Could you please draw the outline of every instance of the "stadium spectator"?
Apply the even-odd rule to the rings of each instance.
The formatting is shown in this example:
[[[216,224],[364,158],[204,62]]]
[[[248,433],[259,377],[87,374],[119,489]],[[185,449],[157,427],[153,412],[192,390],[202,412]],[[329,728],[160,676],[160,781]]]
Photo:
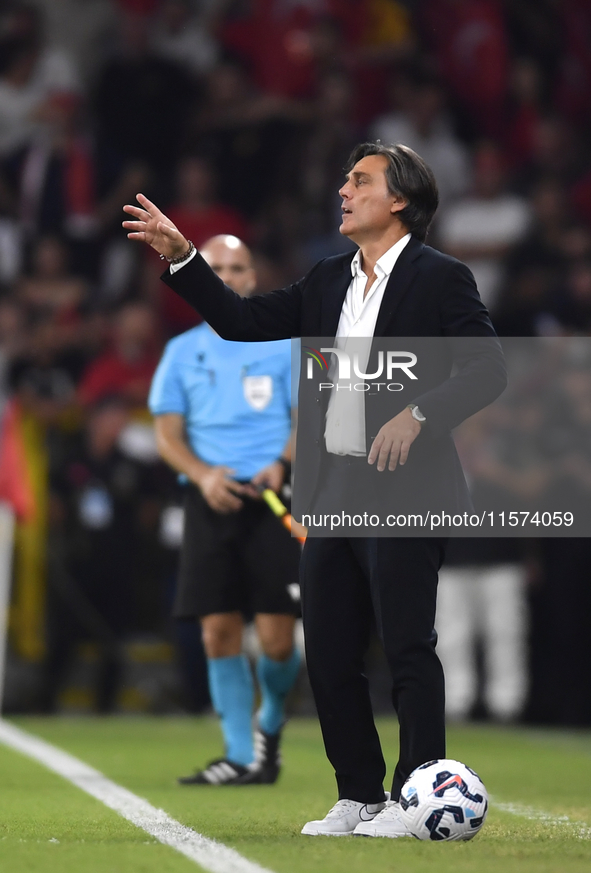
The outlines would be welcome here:
[[[562,40],[559,67],[555,81],[554,101],[557,108],[562,116],[584,128],[591,119],[591,104],[589,98],[591,90],[591,62],[588,47],[591,36],[591,10],[586,0],[570,0],[561,7]]]
[[[22,307],[13,297],[0,297],[0,349],[5,367],[9,360],[23,352],[26,347],[28,340],[26,329],[26,318]]]
[[[220,32],[222,44],[245,62],[252,71],[255,83],[263,92],[290,99],[310,99],[321,76],[333,68],[345,67],[358,81],[364,97],[355,108],[359,122],[366,123],[382,106],[384,70],[410,53],[414,44],[411,18],[405,4],[391,0],[368,0],[353,5],[347,0],[297,0],[287,5],[280,0],[250,0],[242,12],[228,17]]]
[[[96,74],[104,54],[110,47],[113,40],[116,21],[114,5],[112,0],[28,0],[41,11],[44,23],[44,30],[48,45],[72,58],[86,88],[92,86]]]
[[[149,21],[138,12],[126,11],[120,13],[120,48],[118,53],[104,64],[97,80],[94,97],[94,112],[98,128],[99,146],[117,150],[126,162],[147,164],[155,175],[155,182],[166,188],[171,170],[183,145],[186,122],[194,96],[193,87],[189,76],[182,66],[154,54],[149,48]]]
[[[555,86],[557,70],[562,57],[564,24],[564,6],[549,2],[538,2],[538,0],[516,0],[516,2],[504,5],[503,10],[512,55],[514,59],[530,58],[537,68],[542,82],[542,91],[544,102],[549,102]]]
[[[349,25],[346,29],[348,40],[340,42],[344,47],[341,56],[341,61],[349,71],[357,85],[356,118],[367,128],[387,107],[386,91],[389,75],[399,70],[401,66],[416,56],[416,22],[406,3],[395,0],[369,0],[362,5],[361,15],[356,9],[355,16],[348,20]],[[346,1],[340,5],[343,12],[348,8],[349,14],[354,10]]]
[[[465,193],[470,184],[471,169],[467,151],[454,134],[450,118],[445,109],[445,96],[441,85],[434,79],[415,77],[403,91],[392,82],[389,91],[396,105],[399,95],[404,92],[404,106],[394,105],[390,112],[379,117],[373,123],[371,129],[372,137],[388,144],[403,143],[422,155],[434,172],[440,195],[441,209],[448,201]]]
[[[64,414],[73,408],[76,398],[76,380],[80,370],[80,360],[78,356],[56,350],[55,328],[51,323],[42,323],[34,330],[30,331],[29,340],[23,353],[13,359],[9,372],[10,385],[19,399],[23,407],[33,418],[36,422],[51,429],[58,424]]]
[[[83,375],[79,386],[78,395],[81,403],[85,405],[93,405],[106,397],[117,396],[139,407],[145,407],[152,377],[158,362],[159,344],[153,310],[145,303],[138,301],[124,304],[113,317],[111,322],[112,346],[91,362]]]
[[[206,159],[196,155],[191,155],[183,158],[178,165],[176,186],[177,199],[168,210],[174,222],[183,228],[196,247],[201,247],[204,242],[213,236],[224,233],[240,237],[248,237],[248,229],[246,223],[237,210],[217,200],[217,182],[212,168]]]
[[[61,93],[48,98],[47,104],[51,111],[51,119],[47,123],[46,135],[17,150],[2,163],[3,175],[20,220],[20,227],[28,240],[39,234],[61,234],[70,242],[74,270],[96,281],[102,247],[106,243],[122,198],[141,180],[146,181],[145,169],[139,164],[127,166],[113,148],[105,145],[100,149],[89,127],[85,104],[79,95]]]
[[[189,141],[193,150],[207,156],[215,168],[218,181],[218,194],[223,203],[232,206],[249,220],[258,217],[277,190],[283,191],[284,183],[280,176],[285,153],[297,128],[298,111],[287,99],[258,92],[254,86],[246,68],[235,60],[221,62],[208,76],[203,104],[193,119]]]
[[[3,164],[5,178],[12,188],[20,220],[29,237],[37,233],[57,232],[70,233],[73,237],[86,236],[93,231],[95,167],[88,142],[78,129],[79,97],[73,94],[56,94],[48,98],[47,105],[50,112],[45,137],[30,142],[12,154]]]
[[[591,226],[575,220],[566,224],[560,238],[560,249],[567,262],[571,262],[591,257]]]
[[[69,271],[69,252],[64,242],[55,237],[41,237],[33,248],[30,273],[25,273],[17,284],[14,294],[25,319],[24,341],[21,345],[20,353],[14,357],[9,378],[28,409],[48,425],[54,423],[74,405],[76,385],[93,354],[97,351],[101,336],[96,324],[86,319],[84,312],[87,292],[86,282]]]
[[[80,84],[78,76],[69,58],[62,52],[46,45],[43,36],[40,17],[34,7],[26,4],[17,4],[0,14],[2,37],[0,41],[0,159],[5,157],[44,133],[47,122],[51,120],[52,114],[50,98],[56,94],[71,93],[79,90]]]
[[[527,693],[527,627],[526,576],[521,539],[490,538],[482,539],[451,538],[445,564],[440,572],[436,624],[438,636],[438,652],[444,668],[446,688],[446,716],[453,720],[465,720],[472,715],[476,704],[483,702],[487,716],[499,721],[514,721],[522,715]],[[483,654],[483,680],[479,682],[478,655],[479,644]]]
[[[544,112],[545,104],[542,93],[542,73],[534,62],[526,58],[520,58],[513,63],[511,70],[510,90],[507,111],[507,121],[503,139],[505,152],[512,167],[519,168],[530,160],[534,150],[536,133]]]
[[[285,717],[283,703],[299,672],[300,657],[293,638],[297,604],[299,547],[258,496],[259,487],[281,490],[291,458],[291,343],[226,343],[206,323],[170,341],[156,373],[150,396],[150,409],[156,417],[156,430],[161,456],[186,479],[185,527],[178,592],[174,611],[178,618],[194,617],[200,622],[208,664],[210,695],[222,725],[226,753],[193,775],[179,779],[181,784],[238,785],[275,782],[280,770],[279,742]],[[235,236],[221,235],[206,241],[201,252],[218,276],[243,297],[253,294],[256,278],[249,250]],[[262,651],[255,668],[262,695],[254,737],[251,725],[255,693],[248,661],[241,649],[245,616],[253,616]]]
[[[570,218],[567,193],[561,182],[553,177],[546,177],[541,180],[531,192],[530,203],[532,210],[532,220],[527,234],[515,243],[509,252],[506,263],[510,272],[525,265],[542,265],[549,270],[557,277],[557,272],[565,267],[564,258],[561,254],[561,241]]]
[[[573,210],[569,208],[569,193],[559,181],[549,178],[541,181],[532,192],[531,201],[533,220],[529,233],[509,253],[506,260],[506,265],[509,277],[526,267],[542,268],[546,271],[547,279],[553,285],[563,281],[565,272],[573,261],[583,259],[591,253],[591,226],[579,220]]]
[[[473,538],[451,537],[439,578],[436,623],[438,650],[444,669],[446,693],[446,717],[456,720],[464,720],[478,713],[499,721],[514,721],[522,716],[528,690],[527,667],[528,615],[526,598],[527,552],[523,539],[504,537]],[[511,510],[525,509],[542,499],[549,480],[547,460],[535,444],[540,432],[543,404],[531,389],[527,401],[511,405],[506,395],[516,388],[513,380],[500,400],[466,422],[456,431],[455,440],[477,513],[484,507],[511,506]],[[514,346],[509,346],[506,354],[509,362]]]
[[[86,284],[80,277],[70,273],[68,261],[69,253],[66,246],[58,237],[39,237],[33,250],[31,274],[23,277],[18,284],[16,290],[17,298],[25,309],[31,324],[43,322],[53,324],[56,350],[82,345],[85,340],[81,311],[86,300],[88,289]]]
[[[531,156],[515,175],[513,188],[523,196],[530,196],[540,182],[550,178],[560,183],[568,189],[579,180],[584,173],[586,164],[583,158],[582,147],[575,129],[561,115],[549,113],[544,115],[536,122],[533,132],[533,146]]]
[[[211,162],[197,155],[187,155],[180,160],[176,174],[176,197],[168,211],[173,221],[198,248],[212,236],[224,233],[233,235],[248,240],[249,231],[245,220],[236,209],[219,201],[217,197],[217,180]],[[153,252],[147,252],[144,288],[151,299],[155,300],[168,337],[198,324],[201,319],[194,310],[161,283],[159,279],[162,269],[162,263]]]
[[[313,117],[305,132],[298,150],[300,164],[296,183],[291,194],[295,200],[288,212],[292,222],[283,230],[286,235],[305,238],[306,263],[311,265],[321,258],[349,248],[350,243],[342,238],[337,229],[340,210],[340,199],[336,193],[341,176],[341,169],[358,137],[358,131],[353,114],[355,91],[352,77],[343,70],[335,70],[324,75],[319,79],[317,96],[313,104]],[[299,215],[299,223],[295,220]]]
[[[491,317],[494,325],[500,336],[514,336],[525,337],[558,335],[563,331],[557,316],[557,306],[555,298],[555,286],[552,280],[552,275],[542,263],[526,263],[510,271]]]
[[[47,628],[47,653],[42,672],[40,707],[44,712],[54,712],[58,706],[60,693],[77,644],[82,641],[92,641],[98,649],[95,708],[100,713],[114,712],[123,671],[122,640],[133,624],[134,569],[138,559],[137,549],[144,502],[153,497],[154,491],[150,468],[131,459],[118,448],[118,440],[129,418],[128,404],[119,398],[105,396],[88,412],[84,433],[73,436],[60,459],[55,459],[51,473],[51,519],[53,531]]]
[[[202,4],[196,9],[194,4],[187,0],[163,0],[152,25],[152,46],[157,55],[177,63],[192,72],[194,76],[199,77],[208,72],[215,64],[219,54],[217,44],[212,35],[213,21],[212,14],[215,10],[215,4]]]
[[[328,12],[329,3],[311,4],[305,0],[297,0],[282,9],[279,0],[249,0],[242,14],[228,17],[221,31],[221,40],[225,48],[242,59],[252,71],[255,84],[262,92],[285,98],[306,98],[311,96],[314,80],[314,49],[312,31],[319,14]]]
[[[489,307],[494,307],[503,277],[503,257],[526,233],[531,222],[530,208],[525,200],[507,190],[503,158],[498,148],[491,143],[483,143],[477,149],[474,160],[474,172],[473,193],[448,206],[439,217],[439,236],[442,247],[450,254],[465,261],[474,274],[483,302]]]
[[[577,244],[578,236],[575,226],[570,223],[566,192],[560,182],[548,178],[541,181],[534,190],[530,202],[532,209],[532,222],[529,230],[522,240],[510,248],[504,263],[506,274],[492,311],[493,323],[501,336],[523,336],[552,335],[560,332],[561,328],[556,316],[556,291],[569,261],[568,247]]]
[[[508,79],[508,44],[502,4],[499,0],[430,0],[421,6],[419,13],[425,37],[432,47],[438,67],[452,94],[470,132],[477,137],[497,138],[502,135]]]

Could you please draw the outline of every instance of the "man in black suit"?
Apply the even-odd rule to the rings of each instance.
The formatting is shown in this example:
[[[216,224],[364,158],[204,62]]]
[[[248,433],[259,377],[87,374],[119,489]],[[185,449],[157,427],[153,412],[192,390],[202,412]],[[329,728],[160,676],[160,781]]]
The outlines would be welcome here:
[[[423,440],[431,440],[445,469],[443,473],[450,490],[450,507],[463,510],[471,504],[451,437],[451,428],[499,396],[506,383],[502,353],[494,341],[495,333],[467,266],[422,244],[439,200],[434,176],[419,156],[407,147],[366,143],[354,149],[340,195],[343,201],[341,232],[359,245],[359,252],[321,260],[304,278],[282,290],[244,300],[225,287],[171,222],[144,195],[137,195],[141,207],[124,207],[135,220],[124,222],[129,238],[147,242],[172,263],[162,279],[197,309],[225,339],[259,341],[293,337],[430,337],[447,339],[450,350],[447,377],[400,410],[394,403],[378,423],[367,406],[361,426],[340,436],[338,399],[334,391],[318,418],[316,430],[300,426],[311,460],[304,481],[296,473],[295,516],[309,510],[309,500],[322,500],[322,488],[307,480],[324,465],[322,476],[335,482],[370,463],[374,476],[404,474]],[[418,537],[400,538],[345,536],[308,538],[301,562],[302,599],[308,668],[328,757],[336,772],[339,800],[324,819],[308,822],[301,832],[310,835],[358,834],[391,837],[407,836],[397,802],[404,780],[417,765],[445,755],[444,684],[442,668],[436,654],[434,625],[437,579],[447,541],[443,538]],[[363,661],[374,619],[393,677],[392,697],[400,725],[400,754],[389,799],[382,788],[386,769],[373,716]],[[489,341],[484,353],[466,354],[459,345],[463,337]],[[412,478],[404,490],[412,492]],[[452,362],[458,371],[450,376]]]

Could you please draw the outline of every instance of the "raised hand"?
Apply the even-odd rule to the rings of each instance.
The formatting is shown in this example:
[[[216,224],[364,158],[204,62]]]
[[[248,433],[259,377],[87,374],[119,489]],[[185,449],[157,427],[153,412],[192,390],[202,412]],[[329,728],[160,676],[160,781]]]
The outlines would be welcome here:
[[[169,258],[176,258],[181,257],[189,251],[190,244],[171,221],[147,198],[139,192],[136,197],[141,207],[130,205],[123,206],[124,211],[134,217],[133,221],[127,220],[121,223],[129,231],[127,235],[129,239],[147,243],[160,254]]]

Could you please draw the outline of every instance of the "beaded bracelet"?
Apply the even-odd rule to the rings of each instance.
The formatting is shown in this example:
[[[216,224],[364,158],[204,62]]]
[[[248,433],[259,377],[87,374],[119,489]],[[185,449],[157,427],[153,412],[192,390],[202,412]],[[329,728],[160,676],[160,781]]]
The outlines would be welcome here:
[[[160,253],[160,259],[165,260],[172,265],[176,265],[181,263],[188,259],[195,251],[195,247],[192,241],[188,240],[189,245],[189,249],[187,253],[177,258],[170,258]]]

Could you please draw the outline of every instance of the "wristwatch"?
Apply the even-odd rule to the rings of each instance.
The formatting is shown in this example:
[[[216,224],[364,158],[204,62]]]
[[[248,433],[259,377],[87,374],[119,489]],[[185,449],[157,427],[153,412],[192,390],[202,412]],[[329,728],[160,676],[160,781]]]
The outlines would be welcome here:
[[[284,472],[284,479],[289,481],[291,474],[291,470],[292,468],[291,461],[281,455],[280,457],[278,457],[276,462],[282,465]]]
[[[418,422],[422,425],[426,422],[426,417],[422,413],[419,408],[416,404],[409,404],[407,407],[411,412],[412,417]]]

